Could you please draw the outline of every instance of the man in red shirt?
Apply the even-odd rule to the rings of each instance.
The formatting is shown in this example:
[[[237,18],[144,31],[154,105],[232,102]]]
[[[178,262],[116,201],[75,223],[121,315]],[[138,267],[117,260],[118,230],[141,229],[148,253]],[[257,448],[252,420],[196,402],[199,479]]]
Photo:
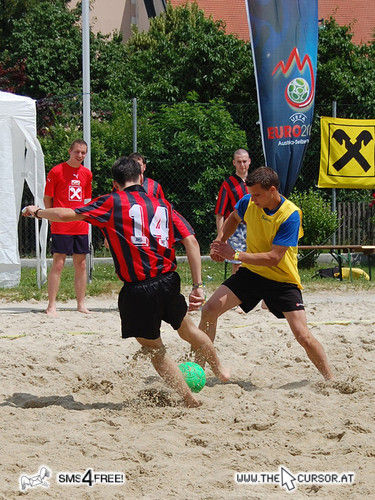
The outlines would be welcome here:
[[[48,280],[48,305],[46,311],[47,315],[56,316],[56,297],[59,289],[61,273],[64,266],[67,255],[73,255],[73,260],[75,275],[75,287],[77,302],[77,311],[84,313],[89,312],[84,303],[87,279],[86,268],[86,255],[89,251],[88,237],[89,225],[83,221],[72,221],[67,224],[59,222],[52,222],[51,227],[53,261]],[[50,170],[47,177],[44,198],[45,208],[58,207],[68,207],[74,209],[82,206],[90,200],[92,195],[92,173],[81,164],[87,153],[87,143],[82,140],[74,140],[69,149],[69,160],[57,165]]]
[[[233,159],[233,164],[235,168],[235,174],[226,179],[222,184],[220,188],[215,209],[217,232],[217,240],[221,235],[224,222],[232,212],[236,204],[243,196],[247,194],[247,189],[245,182],[251,161],[249,154],[245,149],[239,149],[234,152]],[[236,231],[231,237],[229,242],[235,250],[242,251],[246,251],[246,224],[241,222]],[[238,270],[240,263],[233,261],[228,261],[232,263],[232,275]]]
[[[223,381],[229,380],[229,372],[222,367],[211,340],[200,330],[194,324],[188,315],[185,299],[180,292],[180,277],[175,271],[177,267],[173,245],[182,236],[192,274],[193,286],[189,298],[189,310],[198,309],[204,302],[201,279],[201,261],[199,245],[192,233],[185,237],[185,231],[180,218],[176,216],[169,202],[165,199],[148,196],[142,186],[143,178],[140,165],[135,161],[122,157],[116,161],[112,168],[114,189],[111,193],[101,196],[83,207],[73,210],[69,208],[59,208],[41,209],[35,206],[26,207],[23,215],[63,222],[85,220],[101,228],[107,238],[118,277],[125,283],[119,295],[118,304],[121,318],[123,338],[134,337],[150,355],[152,364],[161,377],[178,392],[187,406],[192,407],[200,405],[187,385],[177,365],[167,354],[160,336],[161,320],[166,321],[176,330],[181,338],[189,343],[194,351],[207,360],[216,376]]]

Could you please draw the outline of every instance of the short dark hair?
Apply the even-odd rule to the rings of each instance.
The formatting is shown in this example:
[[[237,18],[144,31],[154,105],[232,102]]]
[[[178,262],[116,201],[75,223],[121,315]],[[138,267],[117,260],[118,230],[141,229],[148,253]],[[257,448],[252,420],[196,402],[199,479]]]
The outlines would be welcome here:
[[[141,174],[141,168],[138,162],[133,159],[130,159],[125,156],[122,156],[116,160],[112,167],[112,177],[114,181],[119,182],[120,186],[124,186],[126,182],[137,182]]]
[[[144,157],[144,156],[137,152],[132,152],[128,157],[128,159],[132,159],[136,161],[141,160],[146,166],[146,161]]]
[[[263,166],[265,167],[260,167],[254,170],[248,174],[245,182],[247,186],[252,186],[256,184],[260,184],[262,188],[267,190],[274,186],[278,189],[280,184],[279,177],[275,170],[271,168]]]
[[[85,145],[86,147],[86,151],[88,148],[87,142],[82,139],[75,139],[71,144],[69,148],[69,151],[71,151],[77,143],[77,145]]]

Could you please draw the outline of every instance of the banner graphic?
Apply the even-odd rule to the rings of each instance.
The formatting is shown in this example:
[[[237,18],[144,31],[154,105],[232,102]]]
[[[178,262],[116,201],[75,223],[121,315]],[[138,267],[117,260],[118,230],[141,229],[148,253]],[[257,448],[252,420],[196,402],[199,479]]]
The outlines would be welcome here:
[[[280,178],[280,191],[288,197],[297,179],[310,138],[315,94],[317,58],[318,26],[318,0],[246,0],[256,79],[263,148],[266,165],[276,170]]]

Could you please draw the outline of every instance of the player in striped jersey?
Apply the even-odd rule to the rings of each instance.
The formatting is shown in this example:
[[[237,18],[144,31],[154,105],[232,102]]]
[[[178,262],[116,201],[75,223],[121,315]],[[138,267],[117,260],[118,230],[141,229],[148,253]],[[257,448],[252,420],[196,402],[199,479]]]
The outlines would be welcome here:
[[[163,190],[160,184],[156,181],[150,178],[145,177],[144,173],[146,169],[146,160],[141,154],[137,152],[132,152],[128,157],[128,159],[132,159],[139,163],[143,177],[143,181],[142,185],[148,195],[158,198],[165,198]],[[178,232],[182,231],[180,235],[177,234],[176,242],[181,240],[190,235],[194,235],[195,233],[193,228],[188,222],[180,213],[173,209],[174,214],[180,221],[179,228]],[[108,239],[104,236],[104,246],[109,249]]]
[[[245,182],[250,164],[251,160],[247,151],[243,149],[239,149],[234,152],[233,159],[233,164],[235,168],[235,174],[226,179],[222,184],[220,188],[215,209],[217,232],[217,238],[220,238],[224,223],[234,209],[235,205],[243,196],[247,194],[247,188]],[[241,223],[231,237],[229,242],[237,251],[244,251],[246,248],[246,223]],[[232,274],[238,270],[239,266],[239,262],[228,261],[232,263]]]
[[[23,214],[60,222],[84,220],[101,228],[107,237],[118,277],[124,282],[118,302],[122,325],[122,338],[134,337],[150,355],[152,364],[163,379],[178,392],[187,406],[192,407],[200,405],[185,382],[177,365],[167,354],[160,336],[161,320],[166,321],[176,330],[181,338],[189,343],[194,351],[208,361],[215,374],[221,381],[229,380],[229,372],[222,367],[212,343],[206,334],[197,328],[187,314],[187,305],[184,297],[180,292],[180,277],[175,271],[177,267],[173,245],[185,232],[180,218],[176,217],[170,204],[165,199],[148,196],[141,184],[143,180],[139,163],[123,157],[116,161],[112,168],[115,190],[94,200],[80,209],[54,208],[44,210],[34,206],[27,207]],[[189,297],[189,310],[197,309],[204,303],[204,295],[201,286],[201,261],[199,244],[192,234],[180,240],[185,247],[193,279],[193,287]]]
[[[128,157],[128,159],[132,159],[139,163],[141,167],[141,172],[143,175],[143,181],[142,185],[148,195],[153,196],[159,198],[165,198],[165,196],[161,186],[158,182],[150,178],[146,177],[144,173],[146,169],[146,162],[145,158],[141,154],[137,152],[132,152]]]

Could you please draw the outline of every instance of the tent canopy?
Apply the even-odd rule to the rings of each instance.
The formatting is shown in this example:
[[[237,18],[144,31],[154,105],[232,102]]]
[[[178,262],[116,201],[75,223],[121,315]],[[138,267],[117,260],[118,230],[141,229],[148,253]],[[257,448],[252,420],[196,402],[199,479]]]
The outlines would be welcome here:
[[[20,283],[21,270],[18,246],[18,222],[20,214],[24,182],[26,181],[37,205],[43,206],[43,196],[45,181],[44,156],[36,134],[36,110],[35,101],[30,98],[0,91],[0,244],[0,287],[14,287]],[[46,250],[47,224],[44,220],[39,231],[38,221],[35,221],[36,235],[36,251],[38,267],[38,278],[43,282],[46,278]]]

